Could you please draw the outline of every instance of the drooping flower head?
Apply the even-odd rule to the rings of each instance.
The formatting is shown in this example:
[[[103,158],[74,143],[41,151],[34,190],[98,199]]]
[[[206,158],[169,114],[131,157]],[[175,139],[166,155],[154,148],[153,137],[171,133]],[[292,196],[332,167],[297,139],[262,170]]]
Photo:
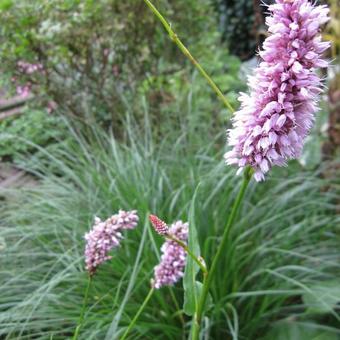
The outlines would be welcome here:
[[[91,231],[85,234],[86,245],[85,248],[85,258],[86,268],[91,276],[96,272],[98,266],[104,262],[111,259],[113,257],[108,255],[111,250],[119,245],[123,237],[121,232],[125,229],[132,229],[136,227],[138,222],[138,217],[136,211],[130,211],[128,212],[121,210],[120,211],[103,222],[99,217],[95,217],[94,225],[91,230]]]
[[[163,245],[161,249],[162,253],[161,260],[160,264],[157,265],[154,270],[154,279],[152,284],[154,288],[158,289],[166,285],[172,285],[176,283],[184,274],[184,269],[185,267],[187,254],[183,248],[174,241],[168,238]],[[169,229],[169,234],[175,238],[185,243],[187,242],[188,236],[188,223],[184,223],[181,221],[176,221]]]
[[[328,21],[328,8],[324,6],[316,6],[307,0],[277,0],[275,4],[268,6],[271,15],[265,20],[268,26],[269,36],[263,44],[263,49],[259,54],[263,60],[257,68],[254,76],[249,77],[248,84],[250,88],[250,94],[242,94],[240,98],[241,104],[241,109],[234,114],[233,127],[228,133],[228,143],[233,149],[225,154],[226,163],[239,165],[240,171],[247,166],[251,166],[255,171],[255,179],[260,182],[273,165],[284,166],[287,160],[299,157],[302,150],[304,141],[313,124],[314,114],[318,109],[317,104],[318,96],[322,91],[322,83],[316,72],[317,67],[328,67],[328,62],[322,59],[323,52],[330,46],[330,42],[321,42],[320,26]]]

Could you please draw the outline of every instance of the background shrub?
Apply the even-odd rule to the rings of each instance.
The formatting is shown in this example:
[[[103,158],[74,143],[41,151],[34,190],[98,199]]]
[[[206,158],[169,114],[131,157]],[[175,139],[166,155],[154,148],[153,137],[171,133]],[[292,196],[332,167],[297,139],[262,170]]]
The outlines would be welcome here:
[[[28,82],[44,102],[54,99],[61,113],[74,116],[89,123],[96,121],[106,125],[113,125],[117,134],[121,131],[122,121],[127,108],[139,112],[138,107],[134,100],[139,88],[147,83],[156,74],[165,74],[169,76],[181,70],[186,61],[164,33],[163,29],[143,3],[138,0],[124,2],[115,0],[87,1],[72,0],[34,1],[13,1],[7,0],[0,3],[0,19],[3,24],[0,29],[0,58],[2,62],[1,68],[18,82],[24,84]],[[177,31],[184,36],[187,44],[202,57],[205,50],[201,48],[202,42],[207,46],[218,41],[209,34],[209,42],[204,39],[209,31],[214,31],[215,18],[208,0],[169,3],[162,3],[161,9],[167,12],[170,20],[174,19]],[[39,65],[39,71],[27,74],[17,66],[21,62]],[[152,94],[158,101],[167,102],[166,98],[172,98],[165,93],[157,97],[157,92]]]
[[[42,145],[46,147],[59,141],[65,138],[67,134],[67,131],[61,121],[61,117],[56,115],[48,115],[46,111],[36,110],[27,108],[21,116],[11,119],[4,120],[0,125],[0,160],[9,160],[17,164],[19,158],[36,152],[36,145]]]

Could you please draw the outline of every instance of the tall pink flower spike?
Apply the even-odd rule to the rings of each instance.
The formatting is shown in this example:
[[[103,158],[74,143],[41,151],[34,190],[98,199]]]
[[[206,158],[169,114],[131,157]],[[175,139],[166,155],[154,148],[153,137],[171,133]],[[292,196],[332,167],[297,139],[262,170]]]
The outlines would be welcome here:
[[[262,181],[273,165],[284,166],[289,159],[299,158],[305,139],[314,122],[314,114],[318,109],[317,105],[318,97],[322,90],[322,83],[315,69],[328,67],[328,62],[322,59],[322,55],[330,46],[330,42],[321,42],[320,26],[327,22],[329,9],[325,6],[316,6],[307,0],[277,0],[275,4],[268,6],[271,16],[266,19],[270,36],[263,43],[263,49],[259,54],[263,60],[255,71],[254,76],[249,77],[248,82],[250,89],[250,94],[240,94],[241,106],[240,110],[236,112],[233,121],[233,128],[228,131],[228,143],[233,149],[225,154],[226,164],[237,164],[240,173],[245,166],[251,166],[255,171],[254,177],[256,181]]]

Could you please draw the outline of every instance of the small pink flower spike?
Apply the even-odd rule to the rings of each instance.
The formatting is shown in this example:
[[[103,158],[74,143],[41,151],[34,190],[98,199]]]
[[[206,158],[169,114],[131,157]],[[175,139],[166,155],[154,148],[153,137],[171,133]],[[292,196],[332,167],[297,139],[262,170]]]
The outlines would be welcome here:
[[[159,289],[165,286],[171,286],[178,282],[183,276],[186,262],[187,254],[185,250],[176,242],[171,239],[167,239],[164,243],[161,248],[162,255],[161,257],[161,261],[154,269],[154,278],[152,281],[152,285],[155,289]],[[182,221],[178,221],[173,223],[169,229],[169,234],[186,244],[188,237],[188,223],[183,223]]]
[[[90,276],[93,276],[100,265],[106,261],[110,260],[113,257],[108,254],[112,249],[118,247],[123,238],[122,231],[128,229],[134,229],[138,223],[138,216],[136,211],[127,211],[119,210],[118,214],[113,215],[104,221],[95,216],[93,228],[87,233],[85,235],[86,244],[85,249],[85,258],[86,268]]]
[[[165,222],[160,219],[155,215],[150,214],[149,219],[155,230],[158,234],[163,236],[168,234],[169,230],[169,228]]]

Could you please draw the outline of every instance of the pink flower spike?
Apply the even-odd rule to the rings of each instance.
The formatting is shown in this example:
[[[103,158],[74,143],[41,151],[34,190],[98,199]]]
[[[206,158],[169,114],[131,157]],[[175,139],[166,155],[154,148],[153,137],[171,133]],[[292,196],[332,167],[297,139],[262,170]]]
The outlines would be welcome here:
[[[331,43],[321,41],[320,26],[329,21],[327,5],[316,6],[314,2],[307,0],[276,0],[275,4],[268,6],[271,15],[266,21],[270,34],[263,44],[263,49],[259,54],[263,60],[256,69],[254,76],[249,77],[248,83],[250,90],[250,95],[244,94],[240,97],[241,106],[233,118],[233,128],[228,131],[228,144],[233,148],[224,155],[227,164],[237,164],[240,169],[249,166],[255,170],[254,177],[257,182],[265,179],[265,174],[274,166],[285,166],[288,160],[298,158],[301,154],[304,142],[313,124],[318,98],[322,90],[322,82],[315,69],[329,66],[328,62],[322,58],[322,53],[329,47]]]
[[[123,238],[121,231],[125,229],[132,229],[137,226],[138,218],[136,211],[127,212],[120,210],[119,213],[112,216],[105,221],[103,221],[98,217],[94,217],[94,224],[91,230],[85,234],[86,245],[85,248],[85,258],[86,268],[91,277],[94,275],[99,265],[112,258],[112,257],[107,254],[114,248],[119,246],[120,242]]]
[[[154,268],[154,278],[152,281],[152,286],[157,289],[167,285],[173,285],[180,280],[180,279],[184,274],[184,270],[186,262],[187,254],[185,250],[177,243],[171,239],[167,239],[161,248],[162,253],[161,260],[160,264]],[[184,223],[181,221],[177,221],[169,227],[169,232],[173,237],[186,243],[188,238],[188,223]]]
[[[150,214],[149,219],[155,230],[159,235],[167,235],[169,232],[169,228],[165,222],[160,219],[155,215]]]

